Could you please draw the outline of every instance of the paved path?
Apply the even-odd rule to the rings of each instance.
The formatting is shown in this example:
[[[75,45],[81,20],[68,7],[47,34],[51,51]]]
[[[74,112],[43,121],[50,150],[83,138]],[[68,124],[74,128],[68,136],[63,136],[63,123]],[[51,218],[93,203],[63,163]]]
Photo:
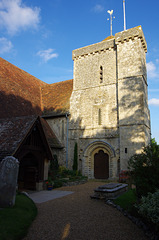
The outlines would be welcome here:
[[[95,188],[104,184],[99,182],[89,182],[82,185],[68,187],[64,187],[59,189],[61,191],[68,191],[73,193],[63,197],[54,199],[43,203],[37,204],[38,209],[39,213],[36,219],[33,223],[31,227],[25,240],[145,240],[147,239],[143,231],[140,229],[120,212],[104,203],[104,201],[90,199],[90,195],[92,195]]]
[[[54,199],[63,197],[74,193],[71,191],[66,191],[56,190],[52,190],[50,191],[44,191],[36,192],[29,194],[29,197],[36,203],[43,203]]]

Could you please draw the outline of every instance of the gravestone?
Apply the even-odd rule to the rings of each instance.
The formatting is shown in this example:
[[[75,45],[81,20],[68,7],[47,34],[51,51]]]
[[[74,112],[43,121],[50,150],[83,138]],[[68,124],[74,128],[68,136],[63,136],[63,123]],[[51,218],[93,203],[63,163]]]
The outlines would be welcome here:
[[[16,190],[18,174],[19,166],[19,161],[15,158],[11,156],[7,156],[9,157],[5,157],[0,164],[0,208],[6,207],[10,207],[14,205],[15,204]]]

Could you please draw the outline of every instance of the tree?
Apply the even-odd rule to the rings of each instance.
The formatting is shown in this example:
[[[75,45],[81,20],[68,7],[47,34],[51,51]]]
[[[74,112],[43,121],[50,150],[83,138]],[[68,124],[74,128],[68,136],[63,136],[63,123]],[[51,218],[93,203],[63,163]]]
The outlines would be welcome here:
[[[128,163],[129,168],[131,176],[133,177],[136,188],[137,195],[140,199],[142,195],[143,196],[147,196],[148,192],[154,193],[159,186],[159,146],[156,142],[153,138],[150,143],[147,147],[146,146],[141,154],[136,154],[131,157]]]
[[[58,162],[57,155],[53,155],[53,159],[50,161],[49,172],[49,177],[51,177],[51,179],[55,179],[58,172],[59,166]]]
[[[77,143],[75,143],[74,150],[74,157],[73,166],[73,170],[76,171],[78,170],[78,150]]]

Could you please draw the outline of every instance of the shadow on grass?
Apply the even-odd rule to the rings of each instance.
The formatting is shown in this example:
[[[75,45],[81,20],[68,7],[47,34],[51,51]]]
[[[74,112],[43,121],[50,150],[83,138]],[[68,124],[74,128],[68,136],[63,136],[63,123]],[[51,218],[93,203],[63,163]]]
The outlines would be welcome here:
[[[9,208],[5,208],[0,210],[0,229],[1,227],[0,234],[0,239],[3,240],[19,240],[23,238],[27,233],[29,227],[37,215],[37,209],[33,201],[25,195],[23,194],[17,194],[15,204],[13,207]]]
[[[113,200],[114,203],[130,213],[133,213],[133,215],[135,214],[136,216],[136,213],[134,205],[136,203],[137,199],[136,194],[136,190],[134,189],[129,189],[129,190],[117,198],[118,199]]]

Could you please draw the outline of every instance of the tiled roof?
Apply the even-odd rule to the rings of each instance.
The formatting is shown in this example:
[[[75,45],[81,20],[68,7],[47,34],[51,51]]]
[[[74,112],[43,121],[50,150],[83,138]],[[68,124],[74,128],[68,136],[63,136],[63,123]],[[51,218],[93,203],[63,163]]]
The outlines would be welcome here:
[[[33,116],[28,116],[30,117],[18,117],[6,119],[0,119],[0,160],[1,160],[5,157],[3,156],[13,155],[15,151],[16,151],[20,144],[23,140],[33,124],[36,121],[37,117]]]
[[[60,82],[48,85],[43,86],[42,89],[42,95],[43,113],[46,115],[52,112],[64,112],[69,111],[70,103],[70,99],[73,88],[73,80],[68,80],[66,81]]]
[[[46,114],[52,112],[64,112],[69,110],[70,97],[72,92],[73,84],[73,80],[70,80],[52,84],[45,83],[24,71],[3,59],[4,58],[0,58],[0,118],[15,117],[19,116],[40,115],[42,114],[42,112]]]
[[[102,41],[106,41],[111,39],[114,39],[115,38],[112,34],[111,36],[109,36]]]
[[[31,75],[10,63],[5,60],[1,58],[0,59],[0,117],[3,118],[12,116],[13,117],[17,116],[32,115],[37,115],[41,114],[41,96],[40,87],[46,85],[48,85]]]
[[[27,117],[18,117],[6,119],[0,119],[0,160],[1,160],[6,156],[12,155],[16,152],[23,141],[29,132],[32,128],[38,117],[34,116],[29,116]],[[56,148],[60,148],[62,147],[60,143],[53,132],[48,124],[44,119],[40,119],[42,127],[48,143],[50,147]]]
[[[63,147],[61,143],[60,143],[58,139],[51,128],[50,127],[46,120],[45,120],[42,118],[40,119],[43,127],[43,129],[45,133],[45,135],[47,139],[48,143],[51,148],[61,148]]]

